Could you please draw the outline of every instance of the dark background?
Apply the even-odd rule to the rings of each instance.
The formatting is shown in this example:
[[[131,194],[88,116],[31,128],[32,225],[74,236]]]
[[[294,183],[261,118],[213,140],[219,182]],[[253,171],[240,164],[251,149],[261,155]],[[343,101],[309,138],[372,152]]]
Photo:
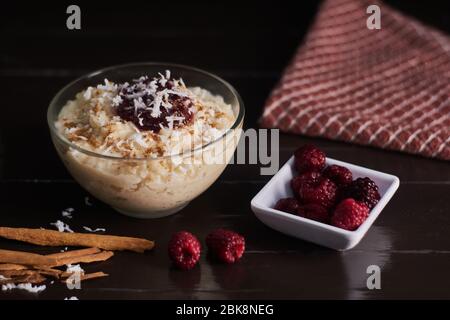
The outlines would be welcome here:
[[[170,218],[144,221],[123,217],[99,202],[88,208],[83,203],[85,192],[73,182],[58,158],[50,141],[45,116],[49,101],[60,88],[77,77],[105,66],[140,61],[162,61],[192,65],[215,73],[229,81],[240,92],[246,107],[246,127],[255,127],[266,98],[312,22],[320,1],[265,2],[261,1],[217,2],[162,1],[97,3],[81,2],[82,30],[66,30],[67,4],[54,1],[50,3],[2,3],[0,22],[0,225],[40,227],[60,218],[61,209],[74,206],[79,217],[70,224],[77,231],[84,225],[107,227],[109,233],[152,237],[161,246],[148,255],[121,253],[100,267],[111,277],[87,283],[83,292],[71,293],[61,286],[47,289],[40,297],[61,299],[74,294],[82,298],[450,298],[450,265],[449,166],[446,162],[338,142],[287,135],[281,135],[280,162],[284,164],[298,145],[313,141],[332,157],[400,176],[401,187],[363,241],[353,250],[342,254],[282,235],[265,227],[253,216],[248,203],[270,177],[259,176],[258,166],[230,166],[215,185],[180,213]],[[172,269],[164,251],[170,233],[187,228],[203,237],[212,227],[229,227],[243,233],[247,237],[248,251],[241,263],[231,267],[210,264],[203,257],[200,267],[189,273],[179,273]],[[402,11],[444,31],[450,32],[450,1],[398,1],[385,1]],[[365,266],[372,263],[383,265],[383,291],[368,291],[365,287]],[[2,241],[1,247],[26,250],[48,250],[25,245]],[[36,298],[36,296],[14,293],[0,294],[0,298]]]
[[[1,176],[5,178],[56,178],[67,177],[48,140],[45,112],[51,98],[60,88],[72,80],[86,73],[107,66],[131,62],[148,61],[172,62],[196,66],[215,73],[229,81],[240,92],[246,107],[246,127],[254,127],[263,107],[264,102],[295,50],[301,42],[318,8],[320,1],[247,1],[236,2],[230,1],[172,1],[78,2],[82,12],[82,29],[70,31],[66,28],[66,7],[73,2],[2,3],[1,8],[0,80],[2,95],[3,114],[0,118],[0,152],[7,160]],[[385,2],[444,31],[450,31],[449,13],[450,1],[418,1],[399,0]],[[46,155],[38,164],[26,160],[29,153]]]

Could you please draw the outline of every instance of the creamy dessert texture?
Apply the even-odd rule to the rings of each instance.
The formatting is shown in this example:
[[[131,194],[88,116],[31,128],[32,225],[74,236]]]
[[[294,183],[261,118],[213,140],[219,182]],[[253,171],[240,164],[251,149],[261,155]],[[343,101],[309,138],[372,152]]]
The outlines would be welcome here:
[[[95,153],[95,155],[79,151],[75,148],[57,148],[68,169],[81,184],[100,199],[113,204],[118,210],[138,215],[154,212],[155,216],[184,205],[190,200],[205,190],[221,173],[234,152],[240,133],[234,130],[223,138],[223,143],[205,146],[223,136],[233,125],[236,119],[231,105],[227,104],[221,96],[215,95],[200,87],[187,87],[181,79],[171,79],[170,71],[153,78],[146,76],[124,83],[114,83],[105,79],[104,83],[80,92],[61,109],[55,127],[60,135],[82,149]],[[101,156],[117,157],[116,159]]]
[[[61,110],[56,126],[59,132],[69,140],[84,149],[104,155],[131,158],[161,157],[182,152],[208,143],[220,137],[225,131],[231,127],[235,119],[231,106],[226,104],[221,96],[215,96],[206,90],[198,87],[192,88],[187,88],[182,80],[170,79],[170,71],[158,78],[150,79],[145,76],[130,83],[115,84],[105,79],[105,83],[95,87],[90,87],[77,95],[75,100],[69,102]]]

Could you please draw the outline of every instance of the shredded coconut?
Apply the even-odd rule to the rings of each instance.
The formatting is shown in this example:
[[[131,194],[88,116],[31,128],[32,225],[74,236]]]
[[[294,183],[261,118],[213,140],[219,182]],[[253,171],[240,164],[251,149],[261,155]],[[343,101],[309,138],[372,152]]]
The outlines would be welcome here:
[[[114,97],[113,97],[112,101],[112,105],[115,107],[119,105],[119,104],[123,102],[123,100],[121,96],[117,95]]]
[[[46,285],[34,286],[30,283],[25,283],[17,284],[8,283],[10,284],[6,284],[2,285],[2,291],[5,291],[15,289],[20,289],[25,290],[32,293],[38,293],[45,290],[46,289]]]
[[[142,77],[146,82],[138,82],[115,84],[107,80],[96,87],[90,87],[76,96],[75,100],[68,101],[61,111],[56,126],[66,138],[84,149],[110,156],[115,156],[135,158],[160,157],[195,149],[223,135],[231,126],[236,119],[231,106],[227,104],[221,96],[216,96],[204,89],[197,87],[187,87],[181,78],[177,80],[170,78],[171,72],[167,71],[150,81],[148,77]],[[145,130],[141,130],[131,121],[124,121],[116,112],[116,106],[124,99],[129,100],[130,111],[135,112],[138,124],[142,127],[145,123],[143,112],[155,117],[160,116],[164,109],[168,110],[172,107],[169,96],[189,97],[193,104],[187,111],[193,115],[193,122],[183,126],[179,126],[186,121],[184,117],[171,115],[164,119],[165,124],[159,123],[161,130],[156,133]],[[160,88],[169,79],[174,82],[174,86],[170,88]],[[154,98],[145,100],[141,96],[145,94]]]
[[[65,300],[80,300],[75,296],[70,296],[72,297],[67,297],[63,299]]]
[[[85,100],[90,100],[92,95],[92,89],[93,89],[92,87],[88,87],[84,93],[83,96]]]
[[[62,216],[66,218],[71,219],[72,217],[73,211],[74,213],[74,208],[67,208],[62,211]]]
[[[83,226],[83,229],[89,232],[94,232],[92,233],[99,232],[104,232],[107,230],[104,228],[99,228],[93,229],[89,227],[85,226]]]
[[[75,231],[71,230],[69,226],[60,220],[56,220],[58,221],[49,224],[55,226],[59,232],[67,232],[65,231],[72,233]]]

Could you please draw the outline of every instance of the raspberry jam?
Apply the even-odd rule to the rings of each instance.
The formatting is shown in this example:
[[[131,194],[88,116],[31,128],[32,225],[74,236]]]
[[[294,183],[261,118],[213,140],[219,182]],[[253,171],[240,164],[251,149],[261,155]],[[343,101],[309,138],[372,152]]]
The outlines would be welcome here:
[[[133,122],[139,130],[149,130],[158,133],[163,127],[173,129],[192,123],[193,119],[192,106],[193,108],[193,102],[184,88],[179,85],[179,81],[170,79],[170,72],[167,71],[165,76],[160,73],[160,78],[155,78],[151,79],[145,76],[138,79],[133,80],[131,84],[125,83],[119,85],[119,94],[112,100],[117,114],[124,120]]]

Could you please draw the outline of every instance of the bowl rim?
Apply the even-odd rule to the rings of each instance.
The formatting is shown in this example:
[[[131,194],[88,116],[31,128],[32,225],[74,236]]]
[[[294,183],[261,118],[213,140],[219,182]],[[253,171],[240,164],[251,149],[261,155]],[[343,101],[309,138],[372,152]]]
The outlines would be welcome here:
[[[179,157],[183,158],[188,157],[226,138],[231,132],[239,127],[243,121],[245,114],[245,108],[241,97],[235,88],[229,83],[220,77],[214,74],[199,68],[176,63],[164,62],[134,62],[132,63],[120,64],[107,67],[96,70],[81,76],[70,82],[58,91],[51,100],[47,110],[47,123],[51,132],[54,137],[67,146],[87,155],[100,158],[112,160],[143,161],[153,161],[169,159],[173,157]],[[169,68],[174,67],[203,74],[216,80],[223,84],[234,96],[238,103],[238,114],[232,126],[225,131],[220,137],[208,143],[188,151],[183,151],[177,154],[166,155],[157,157],[123,157],[106,155],[85,149],[70,141],[59,133],[54,124],[52,117],[52,112],[57,105],[56,102],[64,92],[76,83],[84,79],[87,79],[115,69],[142,66],[158,66],[159,64],[163,68]]]

